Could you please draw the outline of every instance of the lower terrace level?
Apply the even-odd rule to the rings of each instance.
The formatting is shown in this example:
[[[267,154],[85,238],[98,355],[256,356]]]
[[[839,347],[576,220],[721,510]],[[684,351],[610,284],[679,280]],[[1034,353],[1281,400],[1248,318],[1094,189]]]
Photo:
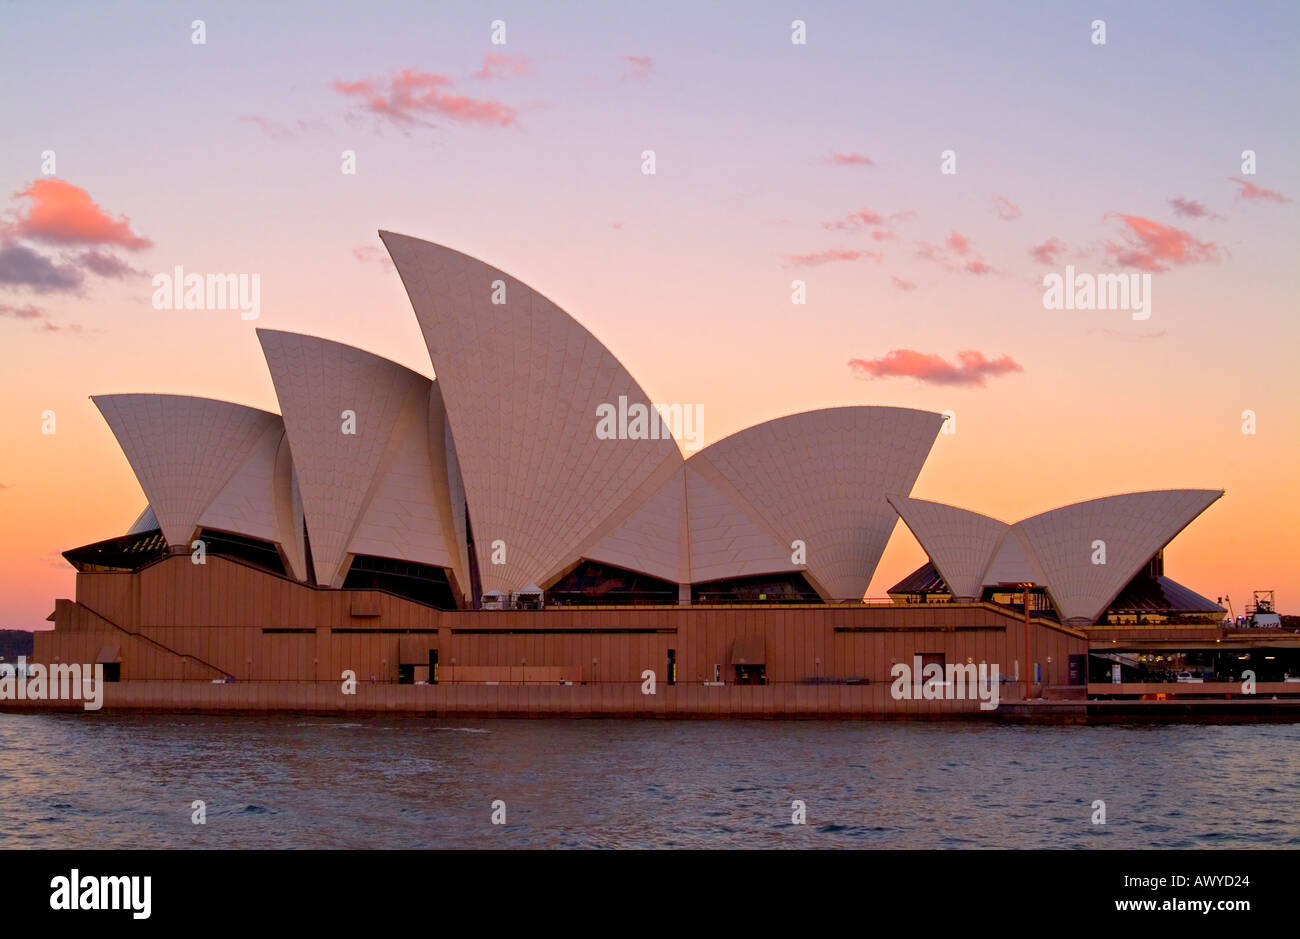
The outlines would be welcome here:
[[[105,667],[105,709],[359,713],[413,712],[443,716],[814,717],[880,717],[1090,720],[1105,696],[1121,702],[1205,699],[1215,705],[1241,695],[1239,686],[1152,684],[1149,674],[1121,674],[1119,684],[1092,681],[1118,655],[1148,655],[1144,642],[1183,647],[1219,643],[1208,634],[1162,633],[1160,639],[1090,633],[1041,619],[1027,621],[994,603],[546,609],[535,611],[443,611],[377,590],[313,588],[227,558],[209,557],[203,566],[173,555],[134,572],[79,572],[76,599],[57,600],[52,632],[37,634],[34,663]],[[1269,680],[1259,686],[1255,699],[1300,697],[1300,684]],[[81,707],[80,702],[3,701],[0,707]]]

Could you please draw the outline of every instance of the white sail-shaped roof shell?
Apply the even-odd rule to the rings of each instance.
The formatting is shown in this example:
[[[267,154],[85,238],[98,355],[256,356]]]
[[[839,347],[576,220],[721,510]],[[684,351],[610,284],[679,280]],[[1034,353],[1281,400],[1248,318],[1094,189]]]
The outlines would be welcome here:
[[[276,456],[284,436],[283,424],[279,420],[267,426],[243,464],[202,512],[200,519],[202,527],[237,533],[271,541],[279,541],[274,500]]]
[[[354,555],[366,554],[448,568],[462,592],[470,585],[469,529],[484,592],[512,592],[553,584],[585,558],[683,585],[798,570],[827,599],[861,598],[900,514],[925,549],[956,599],[977,599],[988,585],[1031,582],[1045,587],[1064,623],[1093,623],[1126,584],[1185,526],[1223,494],[1221,490],[1169,490],[1124,494],[1061,507],[1011,525],[970,511],[908,497],[941,425],[942,415],[901,408],[848,406],[792,415],[747,428],[685,459],[665,426],[653,435],[599,433],[601,411],[655,413],[646,394],[607,348],[559,307],[508,274],[449,248],[381,232],[407,289],[437,373],[437,382],[368,352],[328,340],[273,330],[258,330],[284,417],[226,402],[177,395],[131,394],[94,397],[130,462],[149,503],[130,531],[159,527],[169,545],[188,545],[200,527],[276,542],[293,577],[307,577],[307,530],[316,583],[341,587]]]
[[[981,597],[985,573],[991,557],[1011,528],[1008,524],[978,513],[940,503],[894,495],[889,500],[936,567],[956,600],[972,600]]]
[[[583,558],[644,573],[679,585],[690,581],[687,549],[685,468],[667,460],[621,507],[595,530],[585,545],[578,549],[574,561]]]
[[[1181,490],[1148,491],[1111,496],[1069,505],[1026,519],[1016,525],[1027,539],[1061,619],[1066,623],[1093,623],[1138,571],[1204,510],[1223,495],[1223,490]]]
[[[321,338],[259,328],[258,333],[280,404],[298,481],[317,583],[341,587],[354,554],[372,554],[452,569],[462,590],[467,586],[452,513],[444,438],[431,442],[430,407],[439,403],[430,379],[371,353]]]
[[[885,493],[910,491],[942,425],[943,415],[914,409],[863,406],[832,408],[791,415],[750,427],[702,449],[687,461],[688,468],[709,464],[735,489],[746,506],[761,518],[786,557],[780,570],[805,570],[812,584],[828,599],[859,599],[863,596],[898,519]],[[799,542],[807,559],[802,566],[791,563]]]
[[[570,566],[606,523],[662,468],[670,473],[683,463],[680,450],[672,438],[602,439],[596,433],[600,405],[651,407],[648,397],[617,359],[589,331],[544,296],[508,274],[452,249],[409,237],[381,232],[420,323],[446,406],[469,510],[483,590],[518,591],[531,582],[546,583]]]
[[[1034,556],[1023,530],[1016,526],[1011,526],[1004,534],[991,554],[987,569],[983,572],[983,586],[995,586],[1006,584],[1045,584],[1045,577]]]
[[[207,509],[281,425],[278,415],[241,405],[211,399],[165,394],[118,394],[92,397],[112,430],[138,479],[168,545],[189,547]]]
[[[1063,623],[1092,624],[1141,569],[1196,517],[1224,494],[1222,490],[1180,489],[1128,493],[1072,504],[1030,517],[1012,525],[967,510],[898,496],[890,499],[948,585],[955,600],[981,597],[983,587],[1014,583],[1032,583],[1045,587]]]
[[[756,507],[752,506],[712,463],[696,453],[687,463],[685,471],[688,508],[689,581],[697,583],[780,572],[805,570],[805,566],[793,561],[793,548],[785,545]]]

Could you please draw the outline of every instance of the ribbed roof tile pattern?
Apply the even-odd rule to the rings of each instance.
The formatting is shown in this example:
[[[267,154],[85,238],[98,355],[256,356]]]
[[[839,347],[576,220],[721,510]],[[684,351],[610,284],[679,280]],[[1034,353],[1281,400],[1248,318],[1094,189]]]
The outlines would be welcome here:
[[[427,510],[439,497],[427,455],[427,414],[430,380],[397,364],[356,348],[320,338],[259,328],[258,333],[280,403],[300,491],[317,583],[340,587],[345,576],[353,540],[360,528],[366,548],[384,548],[402,543],[400,558],[450,565],[448,551],[431,552],[431,537],[444,544],[445,532],[428,530],[441,513]],[[409,545],[404,539],[414,532],[399,517],[412,512],[421,536]],[[355,433],[344,433],[345,410],[355,415]],[[399,470],[394,480],[384,478],[396,462]],[[373,518],[364,515],[378,495]],[[403,450],[413,440],[415,451]]]
[[[603,404],[651,405],[647,396],[623,366],[590,332],[544,296],[508,274],[455,250],[405,236],[381,232],[418,318],[447,408],[478,550],[483,590],[516,590],[565,566],[609,516],[663,464],[680,465],[681,453],[673,439],[597,439],[597,407]],[[490,563],[492,545],[504,542],[505,563]]]
[[[444,514],[443,530],[454,540],[452,550],[455,560],[453,567],[461,592],[468,600],[471,586],[469,572],[468,543],[465,494],[458,461],[439,383],[433,380],[429,390],[427,439],[436,490],[446,492],[446,497],[438,500],[439,508]]]
[[[712,444],[691,457],[688,466],[700,461],[714,466],[767,521],[788,555],[795,540],[805,542],[807,574],[832,599],[861,599],[898,519],[886,498],[886,492],[909,493],[940,430],[942,414],[910,409],[886,407],[840,407],[796,414],[759,424]]]
[[[980,597],[983,587],[1028,582],[1045,587],[1063,623],[1092,624],[1139,571],[1186,526],[1224,493],[1220,490],[1181,490],[1148,491],[1111,496],[1069,505],[1030,517],[1012,525],[963,509],[909,498],[891,497],[892,502],[948,584],[955,599]]]
[[[275,458],[275,509],[276,523],[279,530],[287,534],[280,547],[288,562],[288,570],[291,576],[299,580],[307,580],[309,575],[306,558],[305,522],[300,491],[292,460],[292,453],[287,434],[280,439]]]
[[[1049,592],[1063,622],[1094,622],[1140,568],[1191,522],[1223,494],[1222,490],[1160,490],[1111,496],[1065,506],[1022,521],[1016,526],[1023,531],[1041,568]],[[1093,563],[1098,553],[1097,542],[1104,542],[1105,563]]]
[[[446,534],[454,531],[447,492],[445,456],[442,452],[442,435],[438,441],[438,461],[433,460],[430,450],[429,395],[425,393],[393,431],[397,451],[385,470],[348,546],[348,553],[394,558],[457,570],[461,565],[453,540]]]
[[[275,542],[282,542],[282,533],[276,523],[275,496],[275,461],[284,433],[283,424],[278,420],[266,428],[243,464],[201,514],[199,524],[203,527],[245,535]]]
[[[648,574],[673,583],[688,583],[689,574],[685,567],[685,468],[666,465],[669,474],[666,481],[661,481],[663,471],[647,479],[642,492],[635,493],[609,520],[598,528],[591,542],[577,552],[580,557]]]
[[[977,599],[982,595],[983,576],[992,554],[1010,528],[1008,524],[978,513],[940,503],[894,495],[889,497],[890,502],[925,550],[947,584],[954,599],[963,600]]]
[[[124,451],[168,544],[188,547],[203,512],[249,458],[263,435],[280,422],[277,415],[232,403],[203,398],[162,394],[119,394],[92,397]]]
[[[770,527],[711,463],[697,455],[687,461],[686,471],[690,559],[689,582],[694,583],[804,569],[792,561],[793,548],[784,546]]]
[[[992,551],[991,558],[983,576],[983,586],[1017,583],[1045,583],[1045,578],[1034,558],[1024,532],[1017,526],[1011,526]]]

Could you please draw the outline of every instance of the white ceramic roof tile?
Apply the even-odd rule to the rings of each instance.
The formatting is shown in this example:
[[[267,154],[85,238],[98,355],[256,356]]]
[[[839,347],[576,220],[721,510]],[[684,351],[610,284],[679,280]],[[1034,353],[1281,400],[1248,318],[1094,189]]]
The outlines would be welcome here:
[[[280,420],[274,414],[236,404],[204,398],[159,394],[123,394],[92,397],[112,430],[131,465],[168,544],[188,546],[205,509],[251,456],[261,437]]]
[[[436,382],[431,382],[428,391],[415,404],[405,423],[394,428],[397,451],[391,463],[381,475],[378,487],[359,523],[348,549],[350,554],[366,554],[405,560],[452,569],[456,573],[458,586],[468,590],[467,569],[462,562],[449,487],[441,398],[436,391]],[[436,436],[436,451],[430,437]]]
[[[284,432],[282,423],[278,420],[273,424],[269,424],[244,463],[202,513],[198,523],[203,527],[245,535],[279,543],[283,539],[276,524],[275,499],[275,460]]]
[[[977,599],[982,595],[983,576],[993,554],[1010,528],[1008,524],[978,513],[935,502],[894,495],[889,500],[922,546],[948,586],[954,599]]]
[[[1045,582],[1043,575],[1033,559],[1031,550],[1023,532],[1015,526],[1010,526],[991,553],[991,558],[982,578],[984,586],[996,586],[1000,584],[1023,583],[1034,583],[1041,584]]]
[[[688,575],[684,573],[683,526],[686,505],[684,471],[680,465],[669,463],[666,467],[670,474],[666,482],[646,487],[647,492],[636,494],[598,530],[591,544],[578,552],[582,557],[631,570],[640,571],[673,583],[683,583]],[[646,482],[655,483],[657,474]]]
[[[1184,528],[1223,494],[1222,490],[1159,490],[1112,496],[1069,505],[1026,519],[1015,526],[1024,534],[1041,569],[1047,589],[1063,621],[1074,623],[1093,623],[1137,572]],[[1094,563],[1099,554],[1098,542],[1104,543],[1105,563]]]
[[[475,537],[483,590],[517,590],[571,564],[596,531],[666,460],[682,458],[672,439],[604,440],[596,438],[597,408],[626,396],[629,404],[649,405],[648,397],[612,354],[582,326],[551,301],[511,276],[455,250],[404,236],[380,232],[406,287],[429,350],[448,414]],[[491,564],[493,542],[505,543],[505,564]],[[505,283],[506,303],[493,304],[493,281]]]
[[[804,569],[791,561],[792,550],[781,543],[757,513],[720,475],[717,470],[697,453],[688,460],[685,467],[690,568],[689,579],[692,583]]]
[[[805,543],[807,574],[832,599],[862,598],[898,519],[885,493],[909,493],[943,422],[940,414],[910,409],[883,407],[842,407],[802,413],[773,420],[734,434],[698,452],[687,462],[708,461],[731,483],[749,505],[765,519],[785,552],[788,570],[790,546],[796,539]]]
[[[287,434],[283,434],[278,443],[274,466],[275,480],[275,503],[274,508],[277,530],[283,534],[279,544],[287,562],[288,573],[299,580],[307,580],[308,574],[306,562],[304,516],[299,485],[293,465],[291,449]]]
[[[443,466],[436,475],[428,449],[430,380],[386,359],[338,342],[261,328],[258,332],[277,393],[292,453],[318,583],[340,586],[352,553],[371,553],[451,567],[458,552],[448,545],[450,513]],[[355,413],[355,433],[343,433],[345,410]]]

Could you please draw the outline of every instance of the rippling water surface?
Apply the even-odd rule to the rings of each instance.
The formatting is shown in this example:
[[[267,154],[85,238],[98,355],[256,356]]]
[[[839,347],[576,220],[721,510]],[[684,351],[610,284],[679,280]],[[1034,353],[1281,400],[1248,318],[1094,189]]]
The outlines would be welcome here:
[[[1025,848],[1278,847],[1300,845],[1300,725],[1076,727],[1024,727],[958,723],[539,720],[444,721],[420,718],[37,715],[0,714],[0,848],[295,847],[1021,847]],[[791,825],[791,802],[806,802],[807,826]],[[506,802],[506,825],[491,825],[492,801]],[[1106,802],[1107,824],[1091,824],[1094,799]],[[206,802],[206,825],[191,824],[194,799]]]

